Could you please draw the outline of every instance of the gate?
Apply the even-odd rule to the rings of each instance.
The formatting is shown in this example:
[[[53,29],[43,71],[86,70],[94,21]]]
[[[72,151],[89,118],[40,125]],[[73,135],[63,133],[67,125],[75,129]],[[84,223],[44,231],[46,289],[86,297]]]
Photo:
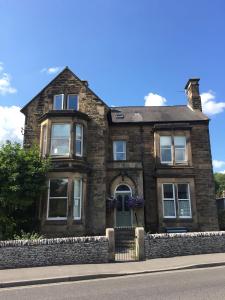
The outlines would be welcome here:
[[[115,235],[115,261],[133,261],[137,260],[136,256],[135,241],[135,228],[133,227],[116,227],[115,229],[114,227]]]

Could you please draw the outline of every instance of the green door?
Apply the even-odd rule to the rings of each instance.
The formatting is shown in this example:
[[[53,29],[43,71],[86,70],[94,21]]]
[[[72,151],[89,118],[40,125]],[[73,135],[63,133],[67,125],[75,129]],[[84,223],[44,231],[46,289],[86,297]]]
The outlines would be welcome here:
[[[130,208],[128,207],[127,202],[128,199],[131,194],[130,192],[124,193],[117,193],[116,196],[117,200],[116,215],[116,226],[119,227],[125,227],[132,226],[131,214],[132,212]]]

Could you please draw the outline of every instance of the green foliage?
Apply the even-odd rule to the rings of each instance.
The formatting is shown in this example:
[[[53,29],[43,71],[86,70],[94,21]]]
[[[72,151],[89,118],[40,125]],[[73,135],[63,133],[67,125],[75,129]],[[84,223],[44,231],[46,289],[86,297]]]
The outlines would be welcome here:
[[[31,231],[36,227],[35,214],[35,204],[39,199],[42,192],[46,187],[45,183],[46,181],[46,174],[49,168],[50,163],[49,160],[43,159],[41,158],[38,147],[33,147],[29,149],[23,149],[20,144],[8,142],[0,148],[0,221],[2,234],[4,239],[12,238],[14,234],[22,229],[27,231]]]
[[[22,229],[20,233],[21,234],[14,234],[14,240],[30,240],[43,239],[44,237],[45,236],[38,234],[40,233],[32,232],[24,232]]]
[[[214,175],[215,185],[216,197],[218,198],[222,197],[223,190],[224,192],[225,190],[225,174],[219,173],[215,173]]]

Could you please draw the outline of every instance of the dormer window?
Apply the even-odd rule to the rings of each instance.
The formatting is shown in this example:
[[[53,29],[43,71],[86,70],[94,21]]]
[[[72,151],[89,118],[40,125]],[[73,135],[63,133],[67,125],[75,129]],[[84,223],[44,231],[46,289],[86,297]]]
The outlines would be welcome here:
[[[72,95],[68,95],[67,100],[67,109],[70,110],[78,110],[78,97],[79,96],[75,95],[70,94]]]
[[[56,95],[54,96],[53,105],[53,109],[56,110],[61,110],[63,109],[64,95],[62,94],[58,95]]]

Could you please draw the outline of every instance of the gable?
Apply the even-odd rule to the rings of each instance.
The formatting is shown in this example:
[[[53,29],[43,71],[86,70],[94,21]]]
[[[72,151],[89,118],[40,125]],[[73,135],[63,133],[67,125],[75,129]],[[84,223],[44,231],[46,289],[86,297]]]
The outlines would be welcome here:
[[[67,66],[34,97],[21,109],[21,112],[25,114],[27,109],[35,100],[39,102],[39,103],[35,104],[40,107],[44,106],[44,101],[48,101],[49,98],[56,94],[66,93],[75,93],[75,91],[78,95],[80,92],[85,92],[89,94],[96,100],[99,102],[101,102],[104,106],[108,107],[88,86],[87,81],[84,81],[77,77]],[[42,99],[45,98],[46,100]]]

